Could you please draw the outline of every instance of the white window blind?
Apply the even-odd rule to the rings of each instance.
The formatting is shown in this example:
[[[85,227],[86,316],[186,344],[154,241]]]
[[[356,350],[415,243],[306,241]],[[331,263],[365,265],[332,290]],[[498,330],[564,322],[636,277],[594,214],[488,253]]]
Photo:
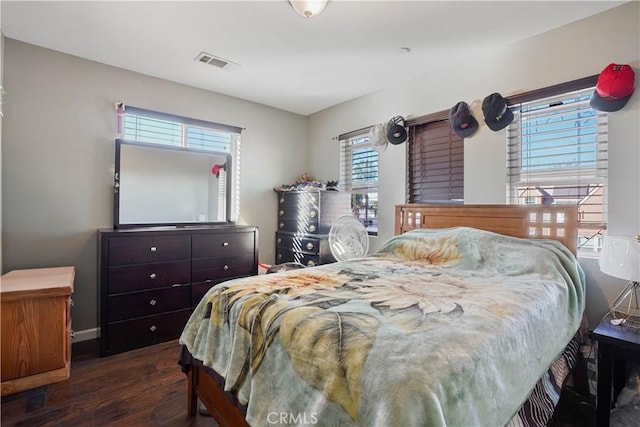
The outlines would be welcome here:
[[[378,153],[369,142],[368,129],[362,133],[348,137],[340,137],[340,183],[346,191],[351,192],[351,207],[354,214],[365,226],[369,235],[377,235],[378,227]]]
[[[590,108],[589,101],[594,88],[588,88],[509,107],[514,111],[515,118],[507,131],[507,201],[514,204],[577,204],[579,214],[579,237],[578,248],[598,250],[601,233],[607,226],[607,114]]]
[[[231,175],[232,183],[231,206],[231,220],[235,221],[239,215],[240,189],[239,185],[241,152],[241,128],[202,120],[128,106],[118,103],[116,105],[118,138],[141,143],[166,145],[206,151],[228,153],[232,155]],[[218,193],[222,196],[225,192],[227,175],[223,170],[219,177],[218,183],[221,189]],[[225,209],[224,204],[220,203],[220,209]]]

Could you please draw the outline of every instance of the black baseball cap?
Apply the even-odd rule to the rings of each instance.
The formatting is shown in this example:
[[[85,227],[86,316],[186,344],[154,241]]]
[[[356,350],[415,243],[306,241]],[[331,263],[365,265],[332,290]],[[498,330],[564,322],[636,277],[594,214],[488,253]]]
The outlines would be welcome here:
[[[513,113],[509,108],[506,99],[499,93],[493,93],[484,98],[482,105],[482,109],[484,116],[484,121],[491,130],[498,131],[508,126],[514,119]]]
[[[387,138],[390,143],[396,145],[403,143],[407,138],[407,131],[404,124],[404,118],[401,116],[395,116],[388,122],[387,127]]]
[[[451,127],[457,135],[463,138],[469,137],[477,130],[479,126],[469,106],[466,102],[462,101],[454,105],[449,112],[449,122]]]

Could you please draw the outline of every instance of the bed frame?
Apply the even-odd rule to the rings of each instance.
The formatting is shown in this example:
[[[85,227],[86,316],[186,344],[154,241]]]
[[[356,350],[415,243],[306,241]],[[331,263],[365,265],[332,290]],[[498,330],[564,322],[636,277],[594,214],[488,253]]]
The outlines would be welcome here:
[[[475,205],[423,204],[407,204],[395,206],[395,234],[398,235],[417,228],[444,228],[456,226],[465,226],[481,229],[515,237],[559,240],[575,254],[577,246],[577,207],[568,205]],[[223,391],[219,378],[210,375],[205,367],[197,363],[191,363],[188,368],[188,412],[190,416],[196,415],[199,398],[220,427],[233,427],[248,426],[243,411],[233,401],[233,396]]]
[[[443,228],[455,226],[466,226],[494,232],[510,236],[522,238],[545,239],[559,240],[575,254],[577,249],[577,206],[573,205],[454,205],[432,204],[407,204],[395,206],[395,234],[398,235],[417,228]]]

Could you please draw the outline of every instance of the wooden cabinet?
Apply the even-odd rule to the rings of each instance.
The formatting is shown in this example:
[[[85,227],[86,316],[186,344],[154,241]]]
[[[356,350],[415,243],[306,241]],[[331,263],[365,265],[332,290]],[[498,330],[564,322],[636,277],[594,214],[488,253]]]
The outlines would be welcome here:
[[[0,278],[1,300],[1,331],[2,337],[1,360],[1,392],[3,396],[64,380],[69,378],[71,362],[71,295],[73,291],[75,272],[74,266],[11,271]]]
[[[328,244],[328,235],[332,225],[340,217],[344,215],[350,215],[350,194],[343,192],[316,190],[314,191],[278,191],[278,221],[276,235],[276,264],[288,262],[298,262],[307,266],[311,266],[328,263],[335,261]]]
[[[212,286],[225,280],[257,274],[258,256],[258,229],[252,226],[214,226],[167,229],[137,229],[99,230],[100,348],[101,355],[105,356],[178,338],[193,309],[204,295]]]

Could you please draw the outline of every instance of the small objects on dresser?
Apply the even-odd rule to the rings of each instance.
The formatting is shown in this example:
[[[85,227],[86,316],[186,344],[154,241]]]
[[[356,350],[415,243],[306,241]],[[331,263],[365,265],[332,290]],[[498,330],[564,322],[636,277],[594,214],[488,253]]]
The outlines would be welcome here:
[[[303,172],[299,177],[296,182],[296,184],[310,182],[314,181],[313,177],[308,173],[307,172]]]
[[[316,191],[320,190],[335,191],[340,191],[338,180],[333,181],[331,180],[325,184],[316,180],[309,174],[305,172],[306,173],[301,174],[294,184],[284,184],[278,187],[274,187],[274,191],[278,192],[287,191]]]
[[[329,191],[340,191],[339,186],[337,179],[336,181],[328,181],[326,185],[326,190]]]

